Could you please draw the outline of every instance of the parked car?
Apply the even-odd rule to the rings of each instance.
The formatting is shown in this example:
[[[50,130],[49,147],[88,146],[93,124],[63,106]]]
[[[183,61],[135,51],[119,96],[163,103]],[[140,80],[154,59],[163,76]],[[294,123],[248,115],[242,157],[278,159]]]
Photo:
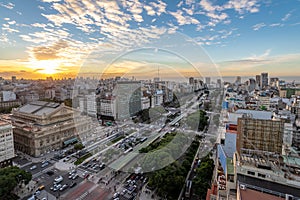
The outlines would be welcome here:
[[[78,184],[75,182],[73,182],[70,184],[70,188],[72,188],[76,186]]]
[[[30,170],[33,170],[37,168],[37,167],[38,166],[34,165],[30,167]]]
[[[42,164],[41,167],[43,168],[49,165],[49,162],[46,162]]]

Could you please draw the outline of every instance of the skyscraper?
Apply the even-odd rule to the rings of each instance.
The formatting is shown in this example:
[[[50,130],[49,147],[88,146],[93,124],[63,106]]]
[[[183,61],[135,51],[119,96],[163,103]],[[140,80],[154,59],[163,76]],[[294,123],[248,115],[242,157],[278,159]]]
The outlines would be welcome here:
[[[264,88],[268,86],[268,73],[261,73],[261,88]]]
[[[126,119],[130,117],[131,117],[141,110],[141,82],[139,81],[118,81],[116,87],[117,107],[117,113],[116,111],[117,119],[120,120]]]
[[[256,82],[259,88],[261,87],[261,76],[260,75],[256,75]]]

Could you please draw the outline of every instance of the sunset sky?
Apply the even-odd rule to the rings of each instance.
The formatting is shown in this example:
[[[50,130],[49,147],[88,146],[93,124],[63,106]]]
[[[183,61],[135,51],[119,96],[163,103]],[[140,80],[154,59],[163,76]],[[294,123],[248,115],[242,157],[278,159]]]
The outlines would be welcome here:
[[[115,74],[120,73],[137,72],[147,74],[143,69],[148,69],[154,71],[161,65],[161,73],[169,74],[163,68],[169,68],[184,76],[192,76],[195,71],[191,68],[196,67],[201,74],[210,75],[220,72],[221,76],[251,76],[266,71],[272,76],[300,76],[300,0],[279,1],[265,0],[261,1],[255,0],[198,0],[194,1],[156,0],[151,1],[141,0],[120,0],[116,1],[90,0],[18,0],[12,1],[0,0],[0,76],[6,78],[15,75],[19,78],[43,78],[47,76],[62,77],[73,77],[79,74],[107,73]]]

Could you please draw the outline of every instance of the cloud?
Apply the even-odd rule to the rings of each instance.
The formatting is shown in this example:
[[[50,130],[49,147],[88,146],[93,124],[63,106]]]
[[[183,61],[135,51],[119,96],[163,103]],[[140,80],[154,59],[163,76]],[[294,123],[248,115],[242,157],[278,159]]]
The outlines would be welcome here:
[[[1,2],[0,1],[0,6],[4,7],[8,9],[13,9],[15,5],[16,4],[14,4],[10,2],[5,4]]]
[[[254,31],[256,31],[266,26],[266,24],[264,23],[258,23],[260,24],[256,24],[252,27]]]
[[[291,14],[292,13],[288,13],[280,20],[282,21],[286,21],[290,18]]]
[[[197,19],[190,16],[184,16],[182,11],[180,10],[175,11],[177,12],[169,12],[172,16],[176,18],[177,22],[180,26],[190,24],[200,24],[200,23]]]
[[[64,50],[63,49],[68,47],[68,43],[62,39],[51,46],[40,46],[34,47],[32,48],[32,52],[34,56],[37,60],[51,60],[59,58],[58,53],[59,55],[60,50]]]

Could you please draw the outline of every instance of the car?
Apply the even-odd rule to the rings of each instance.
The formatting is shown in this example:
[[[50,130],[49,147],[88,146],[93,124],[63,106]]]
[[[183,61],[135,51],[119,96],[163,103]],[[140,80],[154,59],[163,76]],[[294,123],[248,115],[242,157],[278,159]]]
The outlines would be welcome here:
[[[63,181],[63,177],[61,176],[59,176],[55,178],[54,181],[56,184],[62,182]]]
[[[46,188],[44,187],[46,186],[42,185],[38,187],[39,192],[40,191]]]
[[[68,186],[68,184],[64,184],[59,190],[61,191],[65,190]]]
[[[70,179],[72,179],[74,174],[72,174],[67,177]]]
[[[74,181],[78,176],[78,174],[74,174],[72,178]]]
[[[34,165],[30,167],[30,170],[33,170],[37,168],[37,167],[38,166]]]
[[[114,193],[113,198],[117,198],[120,194],[121,193],[118,192]]]
[[[75,174],[77,171],[78,170],[74,169],[73,170],[69,172],[69,175]]]
[[[78,184],[75,182],[73,182],[70,184],[70,188],[72,188],[76,186]]]
[[[57,191],[63,186],[61,184],[57,184],[59,185],[55,185],[54,184],[53,191]]]
[[[49,165],[49,163],[47,162],[44,163],[40,166],[43,168]]]
[[[38,189],[34,194],[36,196],[40,194],[41,193]]]
[[[84,178],[86,179],[91,175],[87,173],[88,174],[85,174]]]

